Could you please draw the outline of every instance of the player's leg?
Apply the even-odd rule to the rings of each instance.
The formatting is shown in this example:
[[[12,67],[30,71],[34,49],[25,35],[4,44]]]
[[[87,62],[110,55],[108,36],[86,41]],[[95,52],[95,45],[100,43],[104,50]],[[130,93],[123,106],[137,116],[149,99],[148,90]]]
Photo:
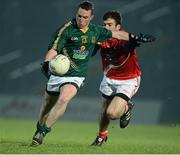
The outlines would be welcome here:
[[[104,76],[102,81],[101,82],[100,87],[99,89],[102,94],[103,94],[102,97],[103,95],[103,100],[102,100],[103,102],[101,114],[99,122],[99,131],[98,135],[94,142],[93,144],[92,142],[92,145],[101,146],[102,143],[104,142],[106,137],[107,137],[107,129],[110,121],[107,115],[107,109],[111,101],[114,96],[112,96],[113,91],[110,84],[109,85],[109,81],[107,77],[105,76]],[[103,136],[104,138],[102,142],[98,142],[98,138],[99,138],[98,136]],[[100,141],[103,139],[101,138],[99,140]]]
[[[107,109],[111,101],[111,99],[108,99],[104,97],[102,97],[102,108],[99,121],[99,131],[102,132],[106,131],[110,122],[110,121],[107,115]]]
[[[131,117],[131,111],[134,105],[130,100],[127,102],[125,113],[121,116],[120,120],[120,124],[119,124],[121,128],[123,128],[127,127],[130,121]]]
[[[137,91],[139,87],[140,83],[140,77],[137,77],[139,78],[135,78],[126,80],[112,80],[114,79],[109,80],[109,78],[106,78],[106,81],[115,95],[115,96],[112,101],[107,110],[107,115],[108,115],[110,119],[116,119],[120,118],[120,126],[121,128],[125,128],[129,123],[131,116],[131,111],[133,106],[129,101],[131,98]]]
[[[127,127],[128,123],[129,124],[131,117],[131,111],[134,105],[133,104],[130,100],[136,93],[138,91],[140,84],[140,77],[136,77],[138,78],[134,78],[127,80],[123,80],[119,82],[121,82],[121,86],[118,88],[117,89],[118,93],[117,94],[118,96],[123,98],[127,101],[125,110],[123,115],[121,116],[120,121],[120,127],[123,128]]]
[[[96,146],[100,146],[104,143],[103,142],[107,140],[108,128],[108,124],[109,126],[110,121],[108,117],[106,112],[109,105],[111,101],[112,100],[108,98],[102,97],[102,106],[99,122],[99,131],[97,136],[95,140],[91,145]]]
[[[42,107],[40,118],[42,124],[38,123],[37,126],[37,131],[33,137],[32,147],[33,146],[37,146],[41,144],[42,144],[43,139],[48,132],[50,132],[51,128],[56,121],[57,121],[59,117],[61,117],[64,113],[68,104],[72,98],[76,95],[77,91],[80,87],[82,84],[84,80],[84,78],[72,77],[63,77],[51,76],[50,80],[48,82],[47,86],[47,90],[48,94],[46,94],[46,102],[53,103],[51,104],[45,104],[45,107],[49,106],[46,110]],[[58,98],[54,97],[51,96],[53,95],[48,95],[53,93],[59,94]],[[55,105],[54,103],[55,101]]]
[[[58,98],[59,94],[60,93],[56,94],[58,93],[54,94],[56,93],[49,93],[45,92],[45,100],[41,107],[40,111],[39,120],[39,124],[41,125],[45,124],[46,121],[50,111],[56,102]]]
[[[56,102],[58,97],[57,95],[51,95],[46,92],[45,91],[45,95],[44,99],[45,98],[44,102],[41,106],[40,112],[39,119],[36,125],[36,130],[33,137],[31,146],[37,146],[41,144],[43,140],[43,139],[48,132],[50,132],[51,129],[46,126],[45,123],[49,114],[50,111]]]
[[[68,104],[71,100],[76,94],[77,93],[77,89],[74,85],[70,84],[67,84],[63,86],[60,89],[60,94],[57,101],[51,110],[48,117],[46,121],[46,126],[49,128],[51,128],[64,113]]]
[[[115,96],[111,102],[111,104],[109,106],[107,110],[107,114],[109,118],[109,119],[116,120],[114,119],[119,119],[124,113],[126,109],[127,101],[121,97],[117,96]]]
[[[111,119],[116,119],[121,117],[124,112],[126,103],[126,102],[127,101],[122,98],[115,96],[113,95],[118,93],[116,91],[119,89],[118,88],[120,89],[119,87],[117,88],[115,87],[118,86],[120,86],[119,80],[114,80],[109,78],[105,76],[104,76],[100,86],[100,90],[101,92],[105,98],[112,97],[111,99],[111,103],[108,107],[107,112],[108,117]]]
[[[107,114],[110,120],[111,119],[120,119],[120,126],[121,128],[125,128],[129,123],[131,116],[131,111],[133,106],[132,102],[130,105],[129,97],[124,94],[120,93],[121,94],[116,94],[112,101],[111,102],[107,110]]]
[[[34,135],[33,138],[33,140],[31,146],[37,146],[41,144],[42,144],[43,140],[47,133],[51,131],[51,128],[64,113],[68,104],[72,98],[76,95],[77,91],[77,89],[74,85],[70,84],[66,84],[60,88],[60,94],[56,102],[49,112],[47,114],[43,109],[44,113],[42,119],[41,117],[42,121],[40,121],[45,123],[43,124],[37,123],[37,130]]]

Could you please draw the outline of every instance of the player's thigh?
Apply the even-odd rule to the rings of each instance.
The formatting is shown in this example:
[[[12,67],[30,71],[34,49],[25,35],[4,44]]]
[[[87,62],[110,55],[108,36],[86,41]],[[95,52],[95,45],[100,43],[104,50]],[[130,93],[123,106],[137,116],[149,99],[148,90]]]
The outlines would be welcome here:
[[[68,102],[76,95],[78,90],[77,91],[77,87],[76,87],[72,84],[67,84],[63,85],[60,89],[60,94],[58,100],[59,100],[63,103],[67,103]]]
[[[118,96],[115,96],[112,100],[108,107],[107,112],[108,113],[115,113],[115,114],[120,112],[121,111],[125,111],[125,107],[127,103],[127,101],[122,98]]]

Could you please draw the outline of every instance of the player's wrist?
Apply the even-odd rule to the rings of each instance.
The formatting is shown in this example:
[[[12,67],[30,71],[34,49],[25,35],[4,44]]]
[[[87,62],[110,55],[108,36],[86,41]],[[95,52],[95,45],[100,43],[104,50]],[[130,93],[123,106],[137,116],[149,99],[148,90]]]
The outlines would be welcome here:
[[[49,66],[49,61],[44,61],[43,63],[46,67]]]
[[[129,41],[132,42],[136,42],[138,40],[138,36],[131,33],[129,33]]]

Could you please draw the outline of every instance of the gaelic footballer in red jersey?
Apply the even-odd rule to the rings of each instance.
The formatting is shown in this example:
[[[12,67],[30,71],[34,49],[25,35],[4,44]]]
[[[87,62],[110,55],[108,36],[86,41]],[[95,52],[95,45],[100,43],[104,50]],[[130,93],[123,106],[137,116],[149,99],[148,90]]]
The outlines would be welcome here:
[[[91,144],[96,146],[100,146],[104,143],[102,142],[107,141],[108,129],[109,124],[111,120],[120,119],[120,128],[125,128],[129,123],[131,116],[131,112],[133,105],[130,101],[132,97],[137,91],[140,85],[140,81],[141,71],[138,63],[136,51],[136,47],[140,45],[140,43],[151,42],[155,40],[154,36],[148,35],[142,35],[137,36],[129,34],[129,40],[127,41],[123,40],[119,40],[112,38],[106,41],[99,43],[94,52],[95,55],[99,47],[101,56],[104,75],[100,85],[100,90],[102,94],[102,101],[103,103],[99,121],[99,131],[95,141]],[[114,11],[107,11],[103,17],[104,27],[110,30],[119,31],[123,32],[122,25],[122,20],[121,16],[118,12]]]

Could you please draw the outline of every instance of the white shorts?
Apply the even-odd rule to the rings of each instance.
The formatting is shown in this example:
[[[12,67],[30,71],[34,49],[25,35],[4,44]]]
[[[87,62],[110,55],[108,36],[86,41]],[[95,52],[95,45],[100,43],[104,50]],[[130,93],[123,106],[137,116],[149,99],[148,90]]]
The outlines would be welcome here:
[[[139,77],[126,80],[117,80],[111,79],[105,76],[104,76],[102,81],[100,85],[100,89],[101,93],[107,96],[111,96],[119,94],[123,94],[127,96],[130,100],[131,98],[137,91],[140,85],[140,75]]]
[[[85,79],[84,77],[63,77],[51,75],[47,83],[47,89],[46,87],[47,92],[58,92],[59,94],[60,88],[62,85],[70,83],[71,84],[75,85],[75,86],[77,89],[81,87]]]

